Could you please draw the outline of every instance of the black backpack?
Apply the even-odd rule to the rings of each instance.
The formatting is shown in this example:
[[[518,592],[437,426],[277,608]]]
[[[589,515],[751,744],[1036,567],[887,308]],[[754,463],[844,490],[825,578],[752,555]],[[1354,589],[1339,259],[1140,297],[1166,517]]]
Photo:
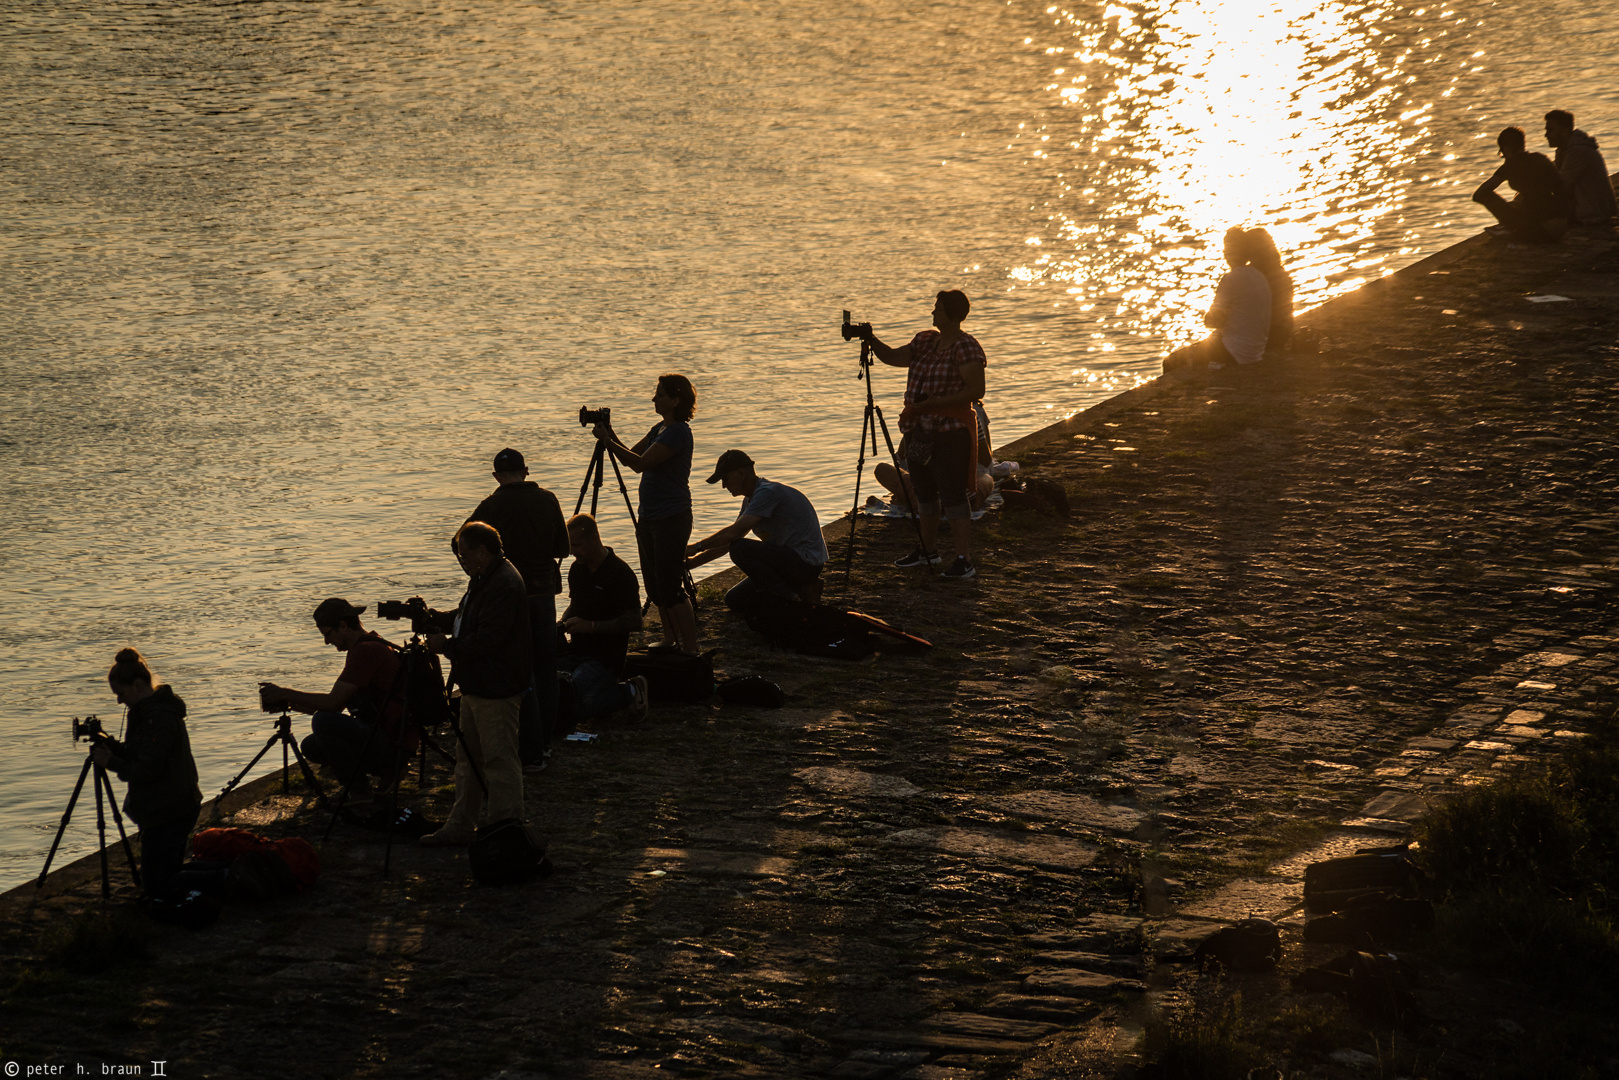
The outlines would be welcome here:
[[[551,868],[544,845],[537,844],[521,821],[515,818],[507,818],[478,828],[469,850],[469,859],[474,879],[481,884],[490,885],[514,884],[536,877],[550,876]]]
[[[1248,918],[1215,931],[1198,946],[1192,959],[1201,967],[1212,962],[1232,971],[1273,971],[1280,960],[1281,946],[1279,929],[1273,921],[1257,918]]]
[[[711,650],[695,657],[675,649],[658,649],[645,653],[631,654],[625,657],[624,674],[625,679],[642,676],[647,680],[650,703],[656,705],[702,703],[711,699],[717,687],[713,667],[713,658],[718,650]]]
[[[1426,875],[1409,857],[1406,845],[1387,848],[1363,849],[1354,855],[1330,859],[1309,865],[1305,870],[1303,895],[1307,910],[1316,913],[1340,911],[1359,897],[1377,894],[1392,897],[1414,897],[1426,882]]]

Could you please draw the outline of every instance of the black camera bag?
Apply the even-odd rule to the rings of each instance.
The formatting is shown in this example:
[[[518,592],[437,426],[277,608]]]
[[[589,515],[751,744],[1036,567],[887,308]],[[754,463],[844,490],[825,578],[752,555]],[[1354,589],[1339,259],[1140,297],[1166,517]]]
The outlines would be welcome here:
[[[1316,913],[1341,911],[1362,896],[1414,897],[1425,883],[1426,875],[1409,857],[1405,845],[1391,848],[1364,849],[1354,855],[1325,860],[1307,866],[1304,877],[1304,899],[1307,910]]]
[[[548,876],[551,868],[543,845],[536,842],[522,822],[515,818],[508,818],[477,828],[474,840],[469,849],[469,859],[474,879],[481,884],[497,885],[515,884],[536,876]]]
[[[695,657],[673,649],[658,649],[645,653],[630,654],[625,658],[624,675],[626,679],[641,676],[647,680],[650,703],[654,705],[699,703],[710,701],[717,687],[713,667],[714,649]]]
[[[1193,959],[1200,967],[1213,962],[1230,971],[1273,971],[1279,962],[1281,953],[1280,930],[1274,922],[1259,918],[1248,918],[1217,930],[1202,942],[1195,951]]]

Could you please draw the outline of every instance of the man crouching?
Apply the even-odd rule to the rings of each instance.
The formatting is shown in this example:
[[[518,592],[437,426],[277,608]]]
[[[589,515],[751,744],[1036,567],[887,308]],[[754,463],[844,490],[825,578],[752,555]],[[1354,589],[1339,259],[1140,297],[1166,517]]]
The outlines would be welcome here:
[[[470,581],[458,609],[440,616],[453,627],[453,633],[427,635],[427,647],[451,659],[453,680],[461,687],[460,726],[455,773],[455,802],[444,827],[420,838],[425,846],[467,846],[473,841],[487,792],[487,821],[524,820],[522,769],[519,753],[519,716],[522,697],[530,682],[530,633],[527,592],[522,574],[503,556],[500,533],[484,522],[472,521],[462,525],[451,545]]]

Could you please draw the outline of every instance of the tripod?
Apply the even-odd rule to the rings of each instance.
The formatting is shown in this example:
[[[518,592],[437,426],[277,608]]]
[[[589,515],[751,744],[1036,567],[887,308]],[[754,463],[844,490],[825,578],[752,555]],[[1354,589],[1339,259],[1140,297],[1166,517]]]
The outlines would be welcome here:
[[[850,528],[845,570],[847,586],[852,577],[852,565],[855,549],[855,532],[860,513],[860,487],[863,474],[868,438],[873,458],[878,454],[877,434],[880,430],[896,472],[901,478],[901,493],[905,492],[908,486],[900,469],[896,450],[880,406],[876,404],[872,387],[871,370],[874,361],[871,341],[863,336],[858,377],[866,382],[866,400],[862,428],[853,507],[850,512]],[[911,500],[916,503],[916,512],[912,518],[918,541],[919,550],[925,550],[920,518],[921,506],[912,493]],[[848,336],[847,324],[844,332]]]
[[[282,712],[275,722],[275,730],[262,748],[240,773],[223,787],[214,801],[215,812],[221,807],[225,799],[240,783],[259,761],[278,743],[282,746],[283,763],[281,769],[284,795],[290,793],[289,768],[289,754],[296,759],[306,781],[323,807],[329,808],[330,804],[323,786],[299,748],[296,738],[292,735],[290,708],[283,702]]]
[[[591,516],[596,517],[600,492],[604,478],[604,459],[611,461],[619,491],[623,499],[632,524],[632,530],[638,529],[638,524],[617,459],[607,452],[607,444],[598,438],[581,487],[574,514],[578,514],[583,504],[586,489],[591,490]],[[696,587],[688,569],[682,572],[682,589],[690,601],[694,615],[699,611]],[[651,596],[642,605],[643,616],[651,607]]]
[[[110,806],[121,844],[134,883],[140,887],[141,879],[105,767],[95,762],[91,755],[87,754],[45,862],[36,882],[36,893],[43,886],[87,777],[92,773],[96,804],[96,822],[98,831],[102,894],[104,900],[111,898],[110,871],[106,845],[105,808]],[[99,729],[96,717],[86,717],[85,724],[93,724]],[[92,752],[97,741],[91,736]],[[80,722],[75,720],[75,731]]]

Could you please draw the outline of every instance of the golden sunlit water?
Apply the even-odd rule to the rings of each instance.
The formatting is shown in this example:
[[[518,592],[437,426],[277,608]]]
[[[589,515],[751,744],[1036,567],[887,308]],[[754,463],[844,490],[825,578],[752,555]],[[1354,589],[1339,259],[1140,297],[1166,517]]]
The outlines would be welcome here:
[[[204,792],[216,792],[270,733],[252,698],[258,679],[324,689],[339,669],[308,621],[319,598],[455,600],[462,583],[446,538],[488,488],[492,453],[512,444],[571,508],[591,447],[573,419],[580,405],[612,406],[622,433],[645,430],[656,373],[680,369],[698,384],[697,470],[734,444],[833,517],[848,505],[864,392],[835,323],[845,307],[895,343],[926,327],[934,290],[964,288],[990,361],[988,408],[1002,443],[1150,377],[1169,343],[1200,335],[1227,225],[1268,226],[1309,306],[1472,234],[1489,221],[1465,197],[1495,165],[1494,133],[1517,122],[1538,142],[1542,112],[1564,106],[1603,144],[1619,137],[1616,0],[1566,10],[1543,3],[1264,2],[1054,5],[1013,0],[938,3],[544,2],[0,3],[1,229],[0,389],[1,579],[0,887],[36,873],[78,768],[67,717],[119,713],[101,679],[117,647],[135,643],[187,700]],[[697,529],[710,531],[734,516],[735,502],[698,482]],[[623,510],[606,510],[607,542],[633,552]],[[878,398],[896,416],[903,377],[881,371]],[[80,812],[64,851],[86,851],[92,815]]]

